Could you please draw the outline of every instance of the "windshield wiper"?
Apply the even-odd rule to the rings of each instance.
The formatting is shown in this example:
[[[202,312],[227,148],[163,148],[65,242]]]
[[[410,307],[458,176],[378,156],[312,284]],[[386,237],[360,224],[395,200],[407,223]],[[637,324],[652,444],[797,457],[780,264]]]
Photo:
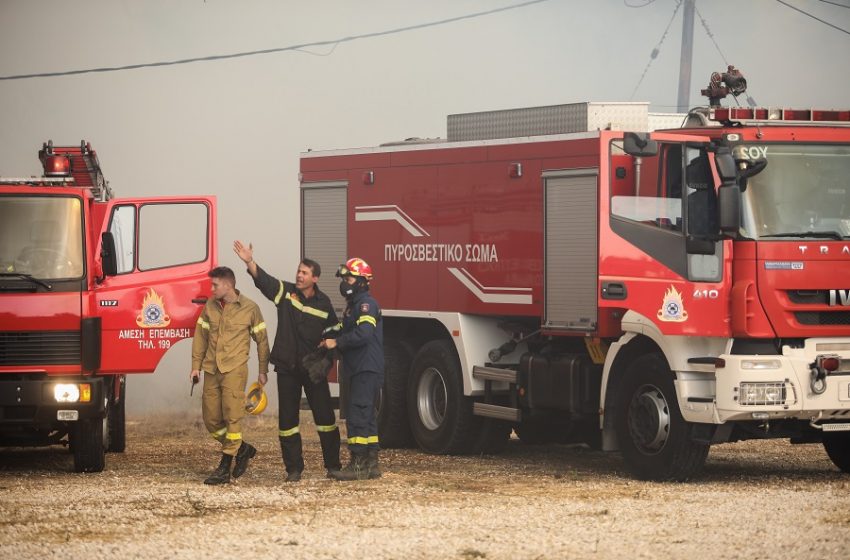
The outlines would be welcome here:
[[[835,231],[808,231],[806,232],[790,232],[762,235],[758,238],[794,237],[792,238],[804,238],[808,237],[841,240],[845,239],[841,234]]]
[[[43,287],[48,290],[52,291],[52,286],[49,284],[31,275],[32,274],[13,272],[0,272],[0,277],[15,277],[25,279]]]

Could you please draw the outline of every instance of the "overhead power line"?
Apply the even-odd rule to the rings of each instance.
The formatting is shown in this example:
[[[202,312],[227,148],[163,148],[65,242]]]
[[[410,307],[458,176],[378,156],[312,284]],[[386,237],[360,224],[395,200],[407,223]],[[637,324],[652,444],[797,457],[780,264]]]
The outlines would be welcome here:
[[[239,58],[290,51],[298,51],[309,47],[330,46],[366,39],[398,34],[410,31],[439,26],[521,8],[549,1],[550,0],[529,0],[517,4],[440,20],[381,31],[348,36],[336,39],[318,41],[267,49],[218,55],[188,58],[176,60],[134,64],[108,67],[100,67],[57,72],[49,72],[0,76],[0,81],[55,77],[95,73],[105,73],[155,67],[171,66],[201,62],[215,61]]]
[[[656,1],[657,0],[645,0],[644,3],[640,4],[631,4],[627,1],[629,0],[624,0],[624,4],[626,7],[633,8],[642,8],[648,6]]]
[[[727,67],[730,66],[728,60],[721,49],[714,36],[706,20],[700,12],[698,8],[695,5],[695,10],[707,35],[711,40],[721,57]],[[756,106],[755,100],[748,94],[747,99],[748,104],[752,107]],[[737,104],[740,105],[737,95],[733,98]]]
[[[682,3],[682,0],[677,0],[677,2],[670,20],[667,25],[659,41],[650,54],[650,58],[630,97],[630,100],[634,98],[635,93],[636,93],[653,61],[656,59],[660,51],[661,46],[663,43]]]
[[[850,35],[850,31],[844,29],[824,20],[817,17],[807,12],[788,3],[783,0],[775,0],[783,5],[803,14],[817,21],[835,29],[844,33]]]
[[[713,34],[709,27],[707,22],[698,9],[695,5],[695,10],[707,35],[711,40],[724,62],[727,66],[729,65],[728,61],[726,57],[722,51]]]
[[[840,3],[828,0],[820,0],[821,2],[841,7],[850,9],[850,5]]]

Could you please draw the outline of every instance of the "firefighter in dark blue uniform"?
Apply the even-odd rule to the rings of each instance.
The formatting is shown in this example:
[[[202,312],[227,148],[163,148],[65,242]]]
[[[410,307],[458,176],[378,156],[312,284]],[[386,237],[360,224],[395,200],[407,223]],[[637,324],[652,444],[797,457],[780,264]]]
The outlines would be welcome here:
[[[343,376],[350,389],[347,410],[347,425],[350,462],[345,468],[328,473],[333,479],[346,481],[380,478],[378,463],[379,444],[375,408],[375,399],[383,383],[384,365],[382,324],[380,308],[369,292],[369,283],[372,277],[371,267],[362,259],[351,258],[337,270],[337,276],[341,277],[340,291],[347,301],[342,323],[338,325],[339,333],[334,339],[329,332],[320,346],[330,349],[338,348],[342,356]]]

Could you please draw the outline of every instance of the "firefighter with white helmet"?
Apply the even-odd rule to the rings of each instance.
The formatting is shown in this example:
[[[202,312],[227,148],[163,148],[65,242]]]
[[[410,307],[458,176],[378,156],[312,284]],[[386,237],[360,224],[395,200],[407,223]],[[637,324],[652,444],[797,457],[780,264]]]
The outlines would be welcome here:
[[[347,408],[348,445],[350,454],[350,462],[345,468],[330,473],[331,478],[344,481],[379,478],[378,457],[379,445],[375,412],[375,398],[383,383],[384,369],[383,341],[381,313],[378,304],[369,292],[372,270],[366,262],[358,258],[351,258],[338,268],[337,276],[341,278],[340,292],[346,299],[347,303],[342,322],[336,329],[337,337],[331,338],[336,333],[328,332],[320,346],[330,349],[338,348],[342,355],[343,376],[350,389]]]

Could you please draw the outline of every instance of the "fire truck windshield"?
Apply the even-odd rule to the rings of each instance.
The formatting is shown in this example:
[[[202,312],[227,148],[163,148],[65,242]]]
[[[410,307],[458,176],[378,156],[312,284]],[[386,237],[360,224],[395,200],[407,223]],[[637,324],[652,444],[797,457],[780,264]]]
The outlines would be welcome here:
[[[65,196],[35,196],[9,195],[0,197],[0,273],[30,275],[36,278],[47,279],[80,278],[83,273],[83,265],[81,203],[80,198]]]
[[[758,153],[766,165],[762,171],[746,179],[746,187],[742,195],[742,235],[754,239],[806,238],[839,239],[850,237],[850,146],[819,144],[760,144],[745,148],[752,153]]]

